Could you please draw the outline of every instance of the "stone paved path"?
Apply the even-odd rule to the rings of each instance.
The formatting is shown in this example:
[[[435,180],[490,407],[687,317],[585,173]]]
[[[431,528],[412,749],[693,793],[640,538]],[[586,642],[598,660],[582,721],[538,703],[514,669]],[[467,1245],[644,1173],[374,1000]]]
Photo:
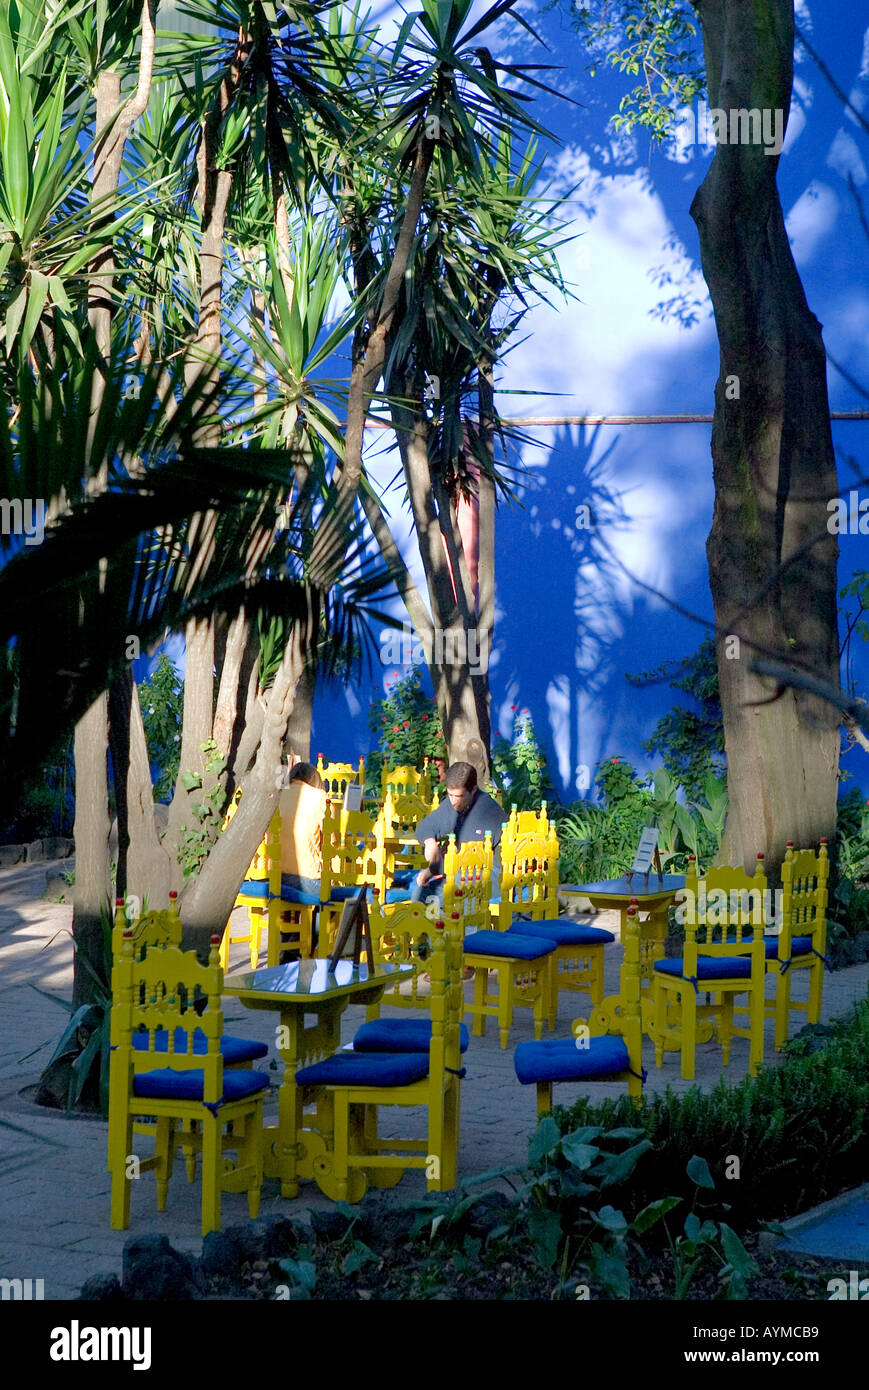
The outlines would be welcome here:
[[[71,908],[42,900],[47,865],[34,862],[0,871],[0,1278],[43,1278],[46,1299],[74,1298],[87,1278],[96,1273],[120,1272],[122,1248],[130,1233],[164,1232],[179,1249],[200,1253],[200,1184],[187,1185],[181,1168],[172,1179],[166,1213],[157,1213],[152,1175],[133,1185],[130,1231],[113,1231],[109,1227],[109,1179],[106,1170],[106,1124],[97,1119],[66,1117],[35,1106],[27,1094],[50,1056],[68,1014],[50,994],[69,1000],[72,982]],[[463,1086],[460,1173],[463,1177],[497,1167],[523,1164],[535,1122],[535,1088],[518,1085],[512,1066],[513,1045],[533,1035],[529,1016],[519,1010],[509,1049],[502,1052],[492,1023],[484,1039],[472,1039]],[[826,976],[823,1018],[834,1018],[867,992],[869,963]],[[273,1044],[276,1019],[227,999],[226,1030]],[[280,1198],[276,1182],[266,1180],[260,1214],[299,1213],[332,1205],[315,1187],[304,1186],[300,1198],[290,1204]],[[689,1088],[679,1078],[678,1054],[668,1053],[659,1072],[647,1046],[645,1059],[651,1090]],[[697,1084],[709,1090],[721,1077],[720,1050],[712,1042],[697,1049]],[[585,996],[562,996],[556,1036],[568,1036],[572,1019],[587,1013]],[[222,1218],[227,1225],[247,1221],[246,1198],[225,1194]],[[606,950],[606,993],[617,990],[620,947],[616,942]],[[728,1079],[737,1082],[747,1071],[747,1042],[736,1039]],[[425,1191],[422,1173],[405,1176],[399,1190],[413,1196]],[[362,1010],[350,1007],[344,1017],[344,1042],[349,1040],[362,1018]],[[566,1104],[579,1095],[581,1087],[564,1085],[556,1089],[556,1099]],[[233,947],[232,972],[249,968],[244,947]],[[619,1084],[597,1084],[591,1092],[597,1098],[624,1092]],[[617,914],[599,914],[595,922],[613,928]],[[807,984],[802,974],[795,981],[795,997]],[[768,1060],[775,1065],[768,1024]],[[276,1109],[273,1093],[266,1112]]]

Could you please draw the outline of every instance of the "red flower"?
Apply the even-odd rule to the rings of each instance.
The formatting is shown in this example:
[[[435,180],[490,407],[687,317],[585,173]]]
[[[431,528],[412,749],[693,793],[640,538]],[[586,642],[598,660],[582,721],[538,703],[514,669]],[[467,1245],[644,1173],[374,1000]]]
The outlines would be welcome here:
[[[429,717],[426,713],[421,716],[422,721],[427,721]]]
[[[511,710],[515,712],[518,708],[518,706],[514,704],[515,705],[511,705]]]
[[[403,728],[405,728],[405,729],[409,727],[409,721],[404,721],[403,724]]]
[[[617,764],[619,760],[616,756],[611,760],[613,764]]]
[[[398,732],[399,725],[394,725],[392,731],[394,732]]]

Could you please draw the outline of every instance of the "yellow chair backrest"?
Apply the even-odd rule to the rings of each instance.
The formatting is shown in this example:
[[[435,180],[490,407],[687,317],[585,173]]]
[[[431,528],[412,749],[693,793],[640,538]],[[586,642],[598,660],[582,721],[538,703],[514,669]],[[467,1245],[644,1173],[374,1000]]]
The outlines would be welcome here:
[[[460,1039],[460,1027],[464,1005],[462,984],[464,935],[460,920],[437,919],[432,925],[431,939],[432,953],[428,963],[431,986],[429,1008],[432,1024],[429,1073],[431,1086],[442,1089],[449,1084],[453,1084],[462,1070]],[[452,1142],[459,1144],[457,1131]]]
[[[387,790],[383,805],[383,813],[386,825],[394,827],[389,833],[396,835],[412,834],[418,823],[430,814],[433,807],[420,796],[409,793],[396,795]]]
[[[386,886],[385,824],[381,813],[374,821],[366,812],[347,812],[327,801],[323,824],[323,872],[321,884],[321,901],[328,902],[332,886],[374,885],[384,894]]]
[[[449,836],[448,847],[444,856],[444,918],[448,923],[457,913],[461,921],[463,935],[470,929],[475,930],[488,928],[490,919],[491,880],[494,856],[491,833],[487,831],[483,842],[473,841],[457,848],[454,834]]]
[[[323,781],[328,796],[335,800],[343,798],[347,785],[353,783],[358,783],[364,787],[365,781],[365,769],[364,758],[360,757],[358,766],[349,763],[335,762],[325,763],[322,754],[318,754],[316,769]]]
[[[435,923],[427,913],[426,904],[411,902],[399,903],[386,915],[376,898],[369,907],[369,918],[375,962],[381,964],[409,965],[414,969],[411,976],[406,975],[384,994],[382,1003],[404,1008],[429,1009],[430,991],[419,992],[421,974],[430,974],[430,962],[433,950],[433,935]],[[379,1017],[380,1008],[380,1003],[368,1010],[368,1018]]]
[[[498,929],[505,930],[510,926],[513,914],[517,913],[537,921],[558,918],[559,846],[557,836],[552,829],[546,835],[522,834],[502,838],[499,848],[501,869],[500,894],[497,916]]]
[[[111,1074],[116,1103],[131,1086],[134,1073],[167,1067],[175,1071],[200,1070],[204,1072],[203,1102],[215,1104],[223,1094],[223,1061],[220,1049],[223,1021],[221,998],[223,979],[218,956],[219,937],[212,937],[208,966],[201,965],[195,950],[184,951],[174,945],[152,945],[143,960],[137,958],[133,933],[129,929],[124,935],[115,975],[114,999],[111,1017],[111,1043],[116,1052]],[[199,1030],[207,1036],[206,1053],[193,1051],[193,1036]],[[140,1050],[132,1047],[132,1034],[146,1032],[149,1044]],[[156,1033],[167,1029],[168,1051],[156,1049]],[[204,998],[207,1004],[201,1015],[193,1007],[194,998]]]
[[[551,828],[548,816],[547,802],[543,800],[539,811],[528,810],[520,812],[514,804],[511,808],[510,815],[502,830],[502,837],[515,837],[521,835],[535,834],[545,836],[549,834]]]
[[[782,935],[789,949],[782,955],[788,958],[791,935],[818,935],[814,947],[822,956],[824,952],[829,869],[826,839],[822,839],[818,855],[810,850],[794,851],[792,841],[788,844],[781,871],[782,889]]]
[[[763,854],[758,854],[754,876],[748,876],[741,867],[722,866],[708,869],[701,879],[689,869],[684,890],[677,897],[677,921],[685,926],[684,978],[696,976],[697,955],[725,955],[750,951],[764,957],[763,929],[769,918],[767,885]]]
[[[423,787],[428,774],[411,765],[401,765],[391,769],[384,768],[381,775],[381,796],[384,800],[390,791],[394,797],[409,795],[418,796],[424,796],[424,791],[429,793],[425,799],[430,799],[430,790]]]
[[[130,931],[135,956],[140,959],[150,948],[168,945],[180,946],[182,937],[182,924],[177,905],[177,892],[169,893],[170,907],[164,910],[150,910],[142,914],[132,923],[127,922],[123,898],[117,898],[112,936],[112,954],[113,962],[120,958],[125,934]]]

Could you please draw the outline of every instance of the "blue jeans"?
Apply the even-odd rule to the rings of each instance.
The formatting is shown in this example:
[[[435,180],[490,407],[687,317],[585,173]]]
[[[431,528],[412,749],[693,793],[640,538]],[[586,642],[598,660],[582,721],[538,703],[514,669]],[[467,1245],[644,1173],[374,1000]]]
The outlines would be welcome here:
[[[443,907],[445,877],[442,875],[433,877],[425,884],[421,885],[414,879],[412,887],[410,901],[415,902],[425,902],[436,901],[439,907]]]

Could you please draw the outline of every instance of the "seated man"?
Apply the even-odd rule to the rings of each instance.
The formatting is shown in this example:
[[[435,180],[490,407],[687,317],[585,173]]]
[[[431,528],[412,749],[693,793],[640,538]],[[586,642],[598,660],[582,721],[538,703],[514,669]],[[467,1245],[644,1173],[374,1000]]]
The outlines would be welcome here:
[[[281,831],[281,865],[282,887],[294,889],[319,897],[323,863],[322,848],[322,827],[326,806],[326,794],[322,780],[315,767],[308,763],[300,762],[291,770],[289,786],[280,793]]]
[[[458,762],[451,765],[445,773],[446,798],[435,811],[420,821],[416,829],[417,838],[423,846],[428,867],[418,873],[411,895],[411,901],[437,901],[442,907],[444,886],[443,856],[439,841],[445,842],[450,833],[455,835],[457,847],[472,841],[483,841],[487,831],[491,832],[495,852],[492,875],[492,901],[499,901],[500,865],[497,849],[501,835],[501,828],[509,817],[495,800],[478,787],[476,770],[470,763]]]

